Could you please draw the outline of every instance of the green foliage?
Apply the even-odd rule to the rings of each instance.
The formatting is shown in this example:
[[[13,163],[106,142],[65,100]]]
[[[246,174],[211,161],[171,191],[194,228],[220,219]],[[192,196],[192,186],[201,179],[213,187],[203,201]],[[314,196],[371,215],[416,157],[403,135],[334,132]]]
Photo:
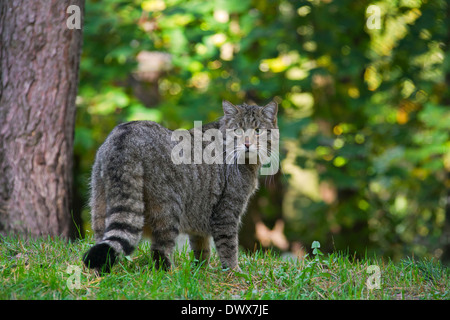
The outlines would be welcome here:
[[[157,121],[171,128],[192,127],[194,120],[212,121],[221,116],[221,99],[237,102],[245,100],[263,104],[274,98],[280,103],[279,122],[282,143],[283,217],[287,222],[285,231],[290,241],[309,243],[318,238],[324,250],[349,248],[362,253],[366,249],[397,258],[412,253],[418,256],[434,255],[438,257],[442,253],[440,241],[445,220],[444,205],[450,167],[449,111],[450,95],[449,7],[445,1],[327,1],[285,0],[278,1],[228,0],[205,1],[201,0],[133,0],[87,0],[83,51],[75,139],[77,193],[85,200],[89,171],[97,148],[114,126],[123,121],[146,119]],[[150,85],[155,91],[148,90],[154,105],[148,106],[138,98],[129,78],[138,68],[136,56],[142,51],[170,53],[171,63]],[[366,10],[371,3],[380,7],[381,29],[367,29]]]

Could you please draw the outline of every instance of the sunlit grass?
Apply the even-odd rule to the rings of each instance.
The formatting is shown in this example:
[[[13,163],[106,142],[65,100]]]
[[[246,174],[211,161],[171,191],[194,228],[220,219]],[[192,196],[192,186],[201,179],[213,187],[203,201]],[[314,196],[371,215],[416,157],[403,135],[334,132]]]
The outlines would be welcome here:
[[[0,240],[0,299],[201,299],[254,299],[285,300],[312,299],[450,299],[450,270],[434,260],[422,260],[418,261],[408,258],[396,263],[387,259],[374,257],[358,260],[347,254],[339,253],[325,255],[318,251],[302,260],[287,260],[270,251],[265,252],[258,250],[253,253],[240,253],[239,263],[243,273],[223,270],[216,254],[213,254],[209,266],[198,266],[189,250],[185,249],[174,252],[174,268],[167,272],[155,270],[150,255],[150,246],[148,242],[142,242],[132,257],[125,257],[113,268],[111,273],[100,277],[83,267],[80,256],[92,245],[92,239],[69,242],[59,239],[47,239],[26,240],[15,237],[7,237]],[[370,265],[378,266],[380,273],[379,288],[369,289],[367,280],[375,274],[366,272]],[[69,270],[69,266],[79,267],[79,287],[75,281],[75,272]]]

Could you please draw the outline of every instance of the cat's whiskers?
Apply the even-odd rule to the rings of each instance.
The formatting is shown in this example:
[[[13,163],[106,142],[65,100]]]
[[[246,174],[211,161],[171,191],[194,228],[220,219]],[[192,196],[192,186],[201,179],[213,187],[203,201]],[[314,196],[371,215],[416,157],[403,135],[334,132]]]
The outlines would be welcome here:
[[[279,168],[280,163],[279,162],[279,153],[277,152],[273,152],[273,150],[266,148],[262,146],[259,146],[258,151],[262,151],[263,152],[258,152],[258,155],[260,160],[262,164],[271,164],[269,165],[276,167],[274,168]],[[274,182],[275,178],[274,177],[275,174],[267,174],[265,178],[265,184],[267,187],[267,181],[269,184]]]
[[[239,169],[239,160],[241,157],[243,152],[245,152],[245,148],[241,146],[237,146],[227,154],[226,159],[226,163],[229,168],[229,170],[227,170],[227,180],[230,174],[231,174],[233,178],[237,178],[241,179],[243,178],[241,173]]]
[[[227,151],[226,150],[224,151],[221,153],[220,153],[216,156],[214,158],[212,162],[214,164],[221,164],[223,163],[223,159],[222,158],[222,162],[216,163],[216,161],[219,157],[223,157],[224,153],[225,155]]]
[[[231,152],[227,151],[227,154],[225,158],[225,163],[228,164],[234,164],[234,162],[236,155],[236,149],[233,149]]]

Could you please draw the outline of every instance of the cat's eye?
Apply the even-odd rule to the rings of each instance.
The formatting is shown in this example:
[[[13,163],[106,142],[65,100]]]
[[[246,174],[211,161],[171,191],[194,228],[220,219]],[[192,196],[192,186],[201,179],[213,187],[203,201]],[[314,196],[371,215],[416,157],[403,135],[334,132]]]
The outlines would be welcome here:
[[[259,128],[255,128],[254,131],[256,135],[260,135],[262,132],[263,131]]]
[[[242,136],[244,134],[244,130],[242,128],[238,128],[234,130],[234,133],[238,136]]]

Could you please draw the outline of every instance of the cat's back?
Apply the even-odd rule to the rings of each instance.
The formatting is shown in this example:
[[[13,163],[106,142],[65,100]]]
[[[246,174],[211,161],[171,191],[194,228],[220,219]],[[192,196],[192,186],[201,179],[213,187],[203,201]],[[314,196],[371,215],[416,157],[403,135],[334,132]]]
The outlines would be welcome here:
[[[110,142],[116,146],[119,146],[124,143],[130,145],[134,145],[142,143],[155,142],[161,139],[170,141],[170,137],[172,133],[172,131],[157,123],[152,121],[132,121],[117,125],[111,132],[107,138]]]
[[[113,129],[100,147],[97,152],[93,170],[98,172],[102,177],[107,171],[110,175],[116,172],[142,172],[144,164],[161,163],[170,154],[172,147],[171,137],[172,131],[155,122],[149,121],[134,121],[125,123],[118,125]]]
[[[172,131],[157,123],[150,121],[130,121],[132,122],[123,123],[118,125],[113,129],[99,149],[100,156],[118,152],[122,157],[128,154],[132,154],[135,156],[139,155],[144,148],[157,149],[159,150],[166,147],[171,147],[171,137]]]

